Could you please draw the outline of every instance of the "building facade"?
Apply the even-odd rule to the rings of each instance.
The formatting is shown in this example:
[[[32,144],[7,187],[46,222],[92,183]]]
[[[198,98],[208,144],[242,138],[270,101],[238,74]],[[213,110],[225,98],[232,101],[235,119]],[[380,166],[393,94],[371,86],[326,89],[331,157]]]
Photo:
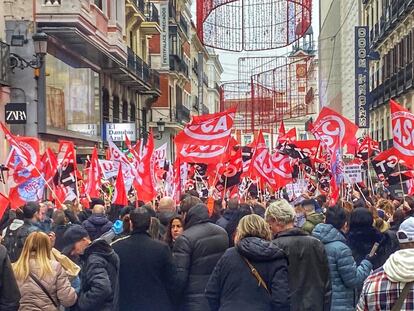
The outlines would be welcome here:
[[[350,0],[346,1],[330,0],[320,0],[320,18],[319,45],[318,49],[319,53],[319,94],[321,106],[327,106],[340,113],[352,121],[355,121],[355,82],[354,78],[355,66],[355,57],[354,30],[355,26],[360,25],[360,0]]]
[[[160,1],[157,6],[160,13],[160,20],[161,32],[159,36],[153,36],[150,40],[150,55],[152,64],[160,73],[160,83],[161,95],[150,109],[149,122],[151,128],[157,129],[157,122],[165,122],[165,130],[163,134],[157,136],[156,147],[167,143],[167,154],[169,159],[175,159],[176,152],[174,142],[175,136],[183,129],[185,124],[189,122],[192,115],[199,115],[215,112],[218,106],[220,77],[223,70],[217,56],[208,52],[198,39],[192,19],[191,8],[192,2],[187,0],[174,0],[170,1]]]
[[[137,0],[123,0],[119,1],[101,0],[90,1],[84,0],[63,1],[57,0],[13,1],[4,1],[5,28],[11,51],[26,59],[31,59],[34,53],[32,39],[34,33],[41,31],[48,35],[47,53],[40,70],[15,68],[11,76],[12,100],[27,102],[27,125],[11,126],[12,132],[23,135],[40,137],[43,147],[50,147],[56,151],[59,139],[75,141],[78,154],[89,154],[93,146],[97,145],[102,148],[106,140],[106,124],[129,123],[136,139],[148,132],[148,125],[145,121],[147,109],[160,95],[158,72],[151,68],[149,52],[149,39],[160,34],[158,11],[151,1]],[[23,35],[23,44],[14,46],[15,39]]]
[[[6,37],[4,16],[0,13],[0,122],[5,122],[5,106],[10,100],[10,74],[8,65],[9,63],[9,56],[10,46],[6,42]],[[0,144],[0,164],[4,164],[7,154],[8,150],[6,144]],[[0,1],[0,12],[4,12],[4,6],[3,1]],[[4,141],[4,135],[1,131],[0,136],[0,141]]]
[[[394,99],[409,110],[414,111],[413,65],[414,59],[414,1],[410,0],[364,0],[362,11],[364,24],[369,27],[371,45],[371,49],[378,52],[380,56],[380,60],[376,62],[371,62],[370,69],[370,90],[371,94],[370,117],[370,133],[372,137],[380,142],[380,146],[384,151],[392,146],[392,133],[389,100]]]

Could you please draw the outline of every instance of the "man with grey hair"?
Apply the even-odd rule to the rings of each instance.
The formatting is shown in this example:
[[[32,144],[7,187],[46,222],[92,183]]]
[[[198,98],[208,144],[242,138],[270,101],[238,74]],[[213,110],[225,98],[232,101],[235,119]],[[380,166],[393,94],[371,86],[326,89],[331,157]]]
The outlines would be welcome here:
[[[265,218],[275,236],[274,242],[277,246],[285,251],[288,257],[289,265],[289,285],[291,292],[291,311],[312,311],[316,310],[325,311],[329,311],[331,303],[331,281],[329,273],[328,259],[323,244],[317,239],[310,236],[302,229],[293,227],[296,215],[294,209],[286,200],[282,199],[271,204],[267,209],[265,214]]]
[[[161,198],[159,202],[158,209],[157,217],[160,222],[160,235],[162,238],[165,234],[170,220],[177,215],[176,207],[174,199],[170,197],[166,196],[162,198]]]

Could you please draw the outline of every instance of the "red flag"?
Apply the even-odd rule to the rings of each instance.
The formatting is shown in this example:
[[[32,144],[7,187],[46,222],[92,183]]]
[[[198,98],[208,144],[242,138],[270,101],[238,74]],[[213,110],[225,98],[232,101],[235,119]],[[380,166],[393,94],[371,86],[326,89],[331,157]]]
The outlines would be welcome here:
[[[21,145],[21,143],[17,140],[15,136],[11,134],[11,133],[6,126],[2,123],[0,123],[0,125],[5,135],[5,137],[11,147],[13,147],[19,157],[21,157],[23,162],[24,161],[29,162],[31,158],[31,155],[29,151]]]
[[[278,133],[279,137],[285,136],[286,134],[285,126],[284,125],[284,121],[282,120],[280,125]]]
[[[140,156],[140,161],[138,167],[136,182],[134,184],[135,188],[137,192],[138,199],[147,202],[152,200],[156,196],[155,181],[155,176],[154,172],[155,164],[153,153],[154,153],[154,141],[153,137],[152,132],[149,133],[147,144],[142,149]]]
[[[42,157],[43,169],[44,175],[47,182],[51,181],[55,175],[57,170],[58,164],[57,158],[54,152],[49,148],[47,148]]]
[[[278,141],[279,144],[287,142],[292,142],[296,141],[297,135],[297,133],[296,128],[291,128],[286,134],[282,136],[279,136]]]
[[[394,101],[390,99],[391,111],[392,126],[393,136],[393,145],[399,158],[404,161],[410,166],[414,165],[414,137],[413,133],[414,127],[414,115],[405,108],[399,105]]]
[[[97,148],[95,147],[92,154],[87,174],[87,179],[85,189],[86,194],[87,194],[92,198],[99,197],[100,193],[100,184],[102,172],[101,171],[100,166],[98,161]]]
[[[373,154],[373,152],[378,152],[380,151],[378,142],[372,139],[367,135],[362,142],[358,147],[356,154],[356,157],[362,159],[363,161],[367,161]]]
[[[340,146],[342,147],[346,145],[355,135],[358,129],[356,125],[338,113],[331,109],[324,107],[320,113],[317,119],[313,124],[312,132],[316,138],[322,141],[328,148],[328,149],[332,150],[336,137],[339,137]]]
[[[235,108],[230,110],[214,114],[198,116],[194,116],[190,123],[185,126],[184,130],[177,135],[175,139],[176,144],[184,145],[184,144],[205,146],[208,145],[214,145],[223,146],[227,145],[230,138],[235,115]]]
[[[129,139],[127,134],[125,134],[125,143],[128,149],[130,150],[132,149],[132,145],[130,140]]]
[[[274,190],[277,190],[287,185],[287,184],[292,182],[293,178],[292,173],[293,173],[293,169],[289,156],[284,155],[279,153],[274,153],[271,157],[271,161],[273,165],[274,169],[273,170],[273,175],[276,182],[277,187],[278,188]]]
[[[8,198],[4,195],[1,192],[0,194],[0,219],[2,218],[5,212],[6,211],[9,204],[10,203]]]
[[[330,194],[329,207],[331,207],[335,206],[338,201],[340,197],[340,189],[335,181],[335,179],[333,176],[330,181]]]
[[[122,170],[122,163],[119,167],[118,173],[115,185],[115,190],[113,195],[112,202],[113,204],[118,205],[124,206],[128,205],[128,197],[127,195],[123,177]]]

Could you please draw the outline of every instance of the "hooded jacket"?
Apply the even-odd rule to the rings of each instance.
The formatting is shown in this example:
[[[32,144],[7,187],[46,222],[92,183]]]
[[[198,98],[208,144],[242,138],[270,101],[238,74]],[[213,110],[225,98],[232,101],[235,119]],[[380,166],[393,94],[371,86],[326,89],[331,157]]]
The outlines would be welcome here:
[[[286,254],[274,244],[268,241],[255,237],[248,237],[240,241],[238,245],[227,250],[217,264],[210,278],[206,288],[206,294],[210,307],[210,311],[231,311],[235,310],[242,311],[281,311],[290,310],[290,297],[288,279],[288,264]],[[251,272],[243,257],[249,260],[251,264],[255,267],[265,282],[271,294],[268,293],[263,286],[258,286],[258,282]]]
[[[95,240],[111,229],[113,224],[104,214],[92,214],[88,219],[84,221],[82,225],[85,228],[89,235],[89,236],[93,242]]]
[[[368,261],[364,259],[358,267],[352,255],[351,249],[347,246],[345,236],[338,230],[329,224],[320,224],[315,227],[312,234],[324,244],[328,259],[332,284],[332,294],[331,311],[354,311],[357,300],[355,289],[362,285],[364,281],[368,276],[372,268],[372,264]]]
[[[312,232],[315,226],[319,224],[324,222],[324,215],[320,213],[313,212],[307,215],[306,216],[306,220],[303,226],[302,225],[302,230],[306,231],[307,233],[312,234]]]
[[[210,275],[218,261],[228,247],[229,243],[227,234],[225,230],[218,226],[209,222],[208,210],[205,205],[200,204],[190,209],[186,217],[185,229],[182,235],[176,241],[174,245],[173,252],[174,259],[177,271],[177,288],[181,295],[180,310],[185,311],[205,311],[209,310],[208,304],[204,294],[205,288],[209,279]]]
[[[329,311],[331,304],[331,281],[328,260],[324,246],[319,240],[309,235],[304,231],[298,228],[292,228],[278,234],[273,242],[287,254],[289,263],[289,284],[292,300],[291,311]]]
[[[81,291],[76,305],[74,310],[81,311],[91,311],[95,310],[106,311],[118,311],[119,283],[119,259],[117,255],[108,243],[102,240],[95,240],[90,245],[80,257],[81,263],[81,271],[80,275],[81,283]]]

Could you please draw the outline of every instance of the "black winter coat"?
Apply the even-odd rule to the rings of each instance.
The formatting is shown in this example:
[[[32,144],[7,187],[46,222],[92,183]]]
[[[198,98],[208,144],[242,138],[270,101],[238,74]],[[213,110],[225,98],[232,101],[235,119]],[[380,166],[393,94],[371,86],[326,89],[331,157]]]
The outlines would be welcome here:
[[[0,244],[0,311],[16,311],[19,309],[20,293],[18,286],[16,282],[10,261],[8,257],[6,248]]]
[[[55,248],[61,252],[66,245],[64,238],[63,239],[64,234],[66,231],[70,226],[71,225],[57,225],[52,228],[52,230],[55,234],[56,239],[55,241],[54,248]]]
[[[212,272],[218,261],[228,247],[229,243],[227,234],[225,230],[218,226],[209,222],[208,209],[203,205],[198,205],[190,209],[186,218],[185,231],[176,241],[173,248],[173,255],[177,270],[177,287],[181,297],[180,310],[185,311],[202,311],[209,310],[208,303],[204,294],[205,288]]]
[[[217,220],[216,224],[224,229],[225,229],[230,220],[233,216],[237,210],[226,209],[225,211],[224,209],[223,215]]]
[[[211,311],[284,311],[290,310],[290,297],[288,279],[288,264],[286,254],[274,244],[259,238],[253,237],[249,237],[240,241],[238,245],[227,250],[217,264],[209,280],[206,290],[206,294],[210,307]],[[241,256],[246,257],[257,270],[269,289],[271,296],[263,286],[258,287],[258,282],[251,272],[250,268]]]
[[[278,234],[273,242],[287,254],[289,263],[289,286],[291,291],[292,311],[329,311],[331,306],[331,297],[332,293],[328,259],[326,254],[324,245],[317,239],[308,235],[306,232],[298,228],[293,228]]]
[[[80,256],[81,272],[80,271],[81,286],[81,290],[78,296],[78,300],[76,304],[71,310],[82,311],[118,311],[119,287],[119,259],[117,255],[109,244],[103,240],[96,240],[86,249],[84,254]]]
[[[120,288],[119,311],[133,311],[137,310],[156,311],[169,311],[173,310],[171,299],[173,296],[175,269],[172,259],[171,251],[167,245],[159,241],[154,240],[146,233],[133,233],[129,236],[123,238],[111,244],[120,259],[120,271],[119,278]]]
[[[379,247],[377,251],[377,256],[373,258],[372,262],[373,266],[373,270],[380,268],[386,261],[390,255],[399,249],[399,245],[397,237],[390,232],[382,233],[373,227],[361,227],[348,232],[347,238],[350,249],[351,248],[353,256],[358,266],[366,257],[370,252],[373,246],[376,242],[380,243]]]
[[[82,224],[88,233],[92,241],[93,241],[98,238],[111,229],[113,224],[105,215],[101,214],[93,214],[86,220]]]

